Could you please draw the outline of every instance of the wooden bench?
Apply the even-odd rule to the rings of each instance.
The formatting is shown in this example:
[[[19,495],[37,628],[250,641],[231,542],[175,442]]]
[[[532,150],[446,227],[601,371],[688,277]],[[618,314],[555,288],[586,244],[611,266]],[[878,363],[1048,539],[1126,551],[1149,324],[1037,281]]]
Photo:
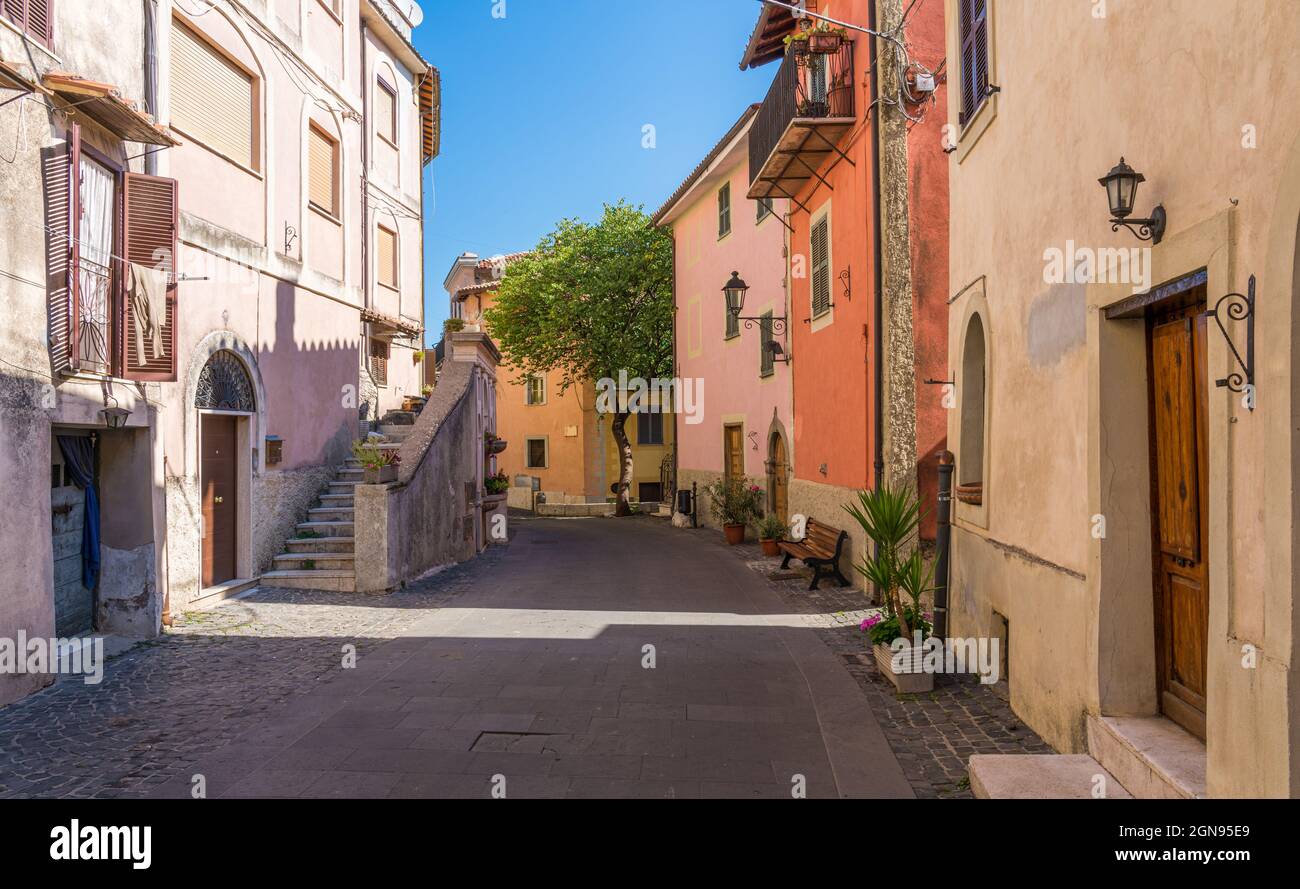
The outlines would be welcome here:
[[[802,541],[782,541],[777,545],[785,555],[780,568],[787,569],[791,558],[799,559],[804,565],[813,569],[813,576],[809,590],[815,590],[823,577],[835,577],[841,586],[847,586],[851,584],[841,572],[838,566],[844,543],[848,537],[847,533],[811,519],[806,523],[805,536]]]

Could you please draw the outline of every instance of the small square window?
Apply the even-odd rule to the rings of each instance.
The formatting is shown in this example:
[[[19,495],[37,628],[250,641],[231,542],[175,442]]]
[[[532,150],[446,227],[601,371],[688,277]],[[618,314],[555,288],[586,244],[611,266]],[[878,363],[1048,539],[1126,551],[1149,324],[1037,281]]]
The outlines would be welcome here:
[[[660,413],[644,413],[637,413],[637,444],[651,446],[664,444],[664,415]]]
[[[760,222],[773,213],[773,203],[771,198],[761,198],[757,200],[756,222]]]
[[[548,453],[547,440],[543,438],[529,438],[526,442],[526,468],[533,469],[543,469],[548,467]]]
[[[542,405],[546,403],[546,383],[544,375],[534,374],[527,377],[526,388],[526,405]]]

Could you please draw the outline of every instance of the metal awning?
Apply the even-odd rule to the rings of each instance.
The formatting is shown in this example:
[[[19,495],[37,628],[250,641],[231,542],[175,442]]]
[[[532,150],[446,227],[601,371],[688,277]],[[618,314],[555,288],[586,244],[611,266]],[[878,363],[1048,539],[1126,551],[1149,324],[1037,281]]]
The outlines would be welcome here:
[[[73,113],[88,117],[126,141],[170,147],[182,144],[164,127],[155,123],[150,115],[140,110],[136,103],[122,97],[115,85],[92,81],[66,72],[47,72],[42,79],[43,85],[51,92],[72,106]]]
[[[856,123],[855,117],[837,118],[796,118],[790,122],[780,139],[756,175],[747,194],[748,199],[777,198],[794,198],[814,176],[825,183],[824,176],[816,171],[833,155],[844,156],[837,147],[839,141]]]
[[[441,86],[440,73],[436,67],[429,66],[425,75],[420,81],[418,91],[422,141],[422,163],[427,164],[440,154],[441,104]]]
[[[395,335],[414,337],[419,337],[422,332],[422,326],[418,323],[371,309],[361,309],[361,316],[362,320],[386,329],[385,332]]]

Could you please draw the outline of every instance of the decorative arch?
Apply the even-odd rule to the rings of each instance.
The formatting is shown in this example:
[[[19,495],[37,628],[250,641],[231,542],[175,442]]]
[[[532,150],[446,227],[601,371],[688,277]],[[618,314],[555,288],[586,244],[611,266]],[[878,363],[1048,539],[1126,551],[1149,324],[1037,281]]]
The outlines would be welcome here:
[[[976,311],[968,319],[963,337],[960,385],[961,432],[959,453],[957,459],[958,484],[965,486],[984,485],[984,457],[986,438],[987,357],[988,341],[982,314]]]
[[[767,433],[767,451],[765,461],[767,485],[767,512],[778,515],[785,521],[789,520],[788,498],[789,482],[793,472],[793,462],[789,437],[775,407]]]
[[[240,337],[230,330],[218,330],[209,334],[200,341],[192,353],[185,379],[185,459],[185,474],[196,479],[199,471],[198,436],[198,418],[200,409],[217,409],[204,407],[199,404],[200,385],[209,363],[221,352],[227,353],[217,361],[222,373],[229,374],[234,370],[227,362],[233,361],[244,375],[250,389],[253,403],[252,410],[248,411],[250,423],[250,442],[260,442],[266,429],[266,390],[253,349]],[[260,474],[263,468],[261,451],[258,447],[258,456],[252,468],[255,474]]]
[[[257,411],[252,380],[239,357],[229,350],[221,349],[214,353],[203,366],[196,385],[195,408],[250,413]]]

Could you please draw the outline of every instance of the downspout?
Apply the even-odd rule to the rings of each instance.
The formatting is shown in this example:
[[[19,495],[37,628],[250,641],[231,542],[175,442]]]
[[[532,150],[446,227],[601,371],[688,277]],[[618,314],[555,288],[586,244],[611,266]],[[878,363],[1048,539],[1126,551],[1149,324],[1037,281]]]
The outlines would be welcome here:
[[[872,383],[874,390],[873,428],[874,448],[874,487],[879,491],[884,471],[883,448],[883,277],[882,273],[883,253],[881,217],[880,115],[884,106],[879,102],[878,39],[870,35],[870,94],[874,108],[871,118],[872,129],[871,150],[872,194],[872,217],[874,318],[873,344],[874,360],[870,365],[874,376]],[[877,30],[877,16],[876,1],[869,4],[869,27],[873,32]],[[879,542],[874,545],[874,556],[879,557]],[[881,590],[875,585],[875,598],[879,601]]]
[[[946,639],[948,626],[947,618],[951,527],[951,495],[954,466],[953,453],[945,450],[939,455],[938,470],[938,497],[936,517],[936,565],[934,583],[934,635],[940,639]]]
[[[143,0],[144,46],[144,99],[147,110],[157,120],[159,116],[157,104],[157,77],[156,0]],[[144,168],[147,175],[157,175],[157,164],[156,151],[151,151],[144,154]]]
[[[363,305],[368,309],[372,308],[372,299],[368,257],[369,253],[368,157],[369,153],[368,125],[369,121],[368,100],[368,27],[364,17],[361,22],[361,59],[360,70],[362,108],[361,159],[361,179],[362,183],[361,208],[362,224],[361,242],[363,285]]]

